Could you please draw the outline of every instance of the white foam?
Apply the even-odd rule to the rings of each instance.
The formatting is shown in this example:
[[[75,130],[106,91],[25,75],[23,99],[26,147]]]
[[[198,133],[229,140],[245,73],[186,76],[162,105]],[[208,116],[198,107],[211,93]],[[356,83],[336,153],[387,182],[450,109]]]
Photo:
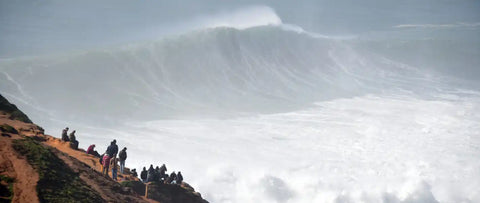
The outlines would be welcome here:
[[[282,20],[280,18],[272,8],[265,6],[252,6],[236,10],[223,12],[208,16],[199,17],[195,19],[193,24],[198,24],[195,26],[192,27],[203,28],[230,27],[238,29],[245,29],[259,26],[278,25],[282,24]]]
[[[125,143],[130,151],[127,165],[141,167],[152,163],[156,165],[166,163],[169,170],[182,171],[186,180],[194,186],[211,202],[459,202],[480,202],[480,194],[477,190],[480,186],[480,153],[479,124],[480,97],[451,97],[447,100],[425,100],[409,96],[389,97],[371,95],[356,98],[319,102],[315,108],[294,112],[223,120],[165,120],[130,124],[114,133],[103,132],[104,138],[116,138],[122,147]]]

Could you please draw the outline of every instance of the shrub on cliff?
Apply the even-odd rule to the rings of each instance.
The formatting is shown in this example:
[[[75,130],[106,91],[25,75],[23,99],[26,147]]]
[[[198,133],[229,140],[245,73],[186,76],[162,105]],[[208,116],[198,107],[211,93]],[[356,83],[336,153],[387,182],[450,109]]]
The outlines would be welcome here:
[[[11,126],[7,124],[2,124],[4,125],[0,125],[0,130],[3,132],[15,134],[18,134],[18,131],[14,128]]]

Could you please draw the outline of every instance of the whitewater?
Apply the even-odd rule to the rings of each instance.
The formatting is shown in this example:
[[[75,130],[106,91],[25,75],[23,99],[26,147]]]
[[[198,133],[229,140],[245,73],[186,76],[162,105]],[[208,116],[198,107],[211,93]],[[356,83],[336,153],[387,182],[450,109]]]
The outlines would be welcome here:
[[[168,172],[181,171],[186,181],[211,202],[480,202],[480,113],[479,66],[480,42],[474,36],[480,32],[479,22],[415,23],[393,24],[386,30],[356,34],[334,34],[311,31],[299,25],[285,22],[273,8],[266,6],[250,6],[188,19],[171,26],[176,29],[153,37],[142,35],[140,40],[73,50],[0,57],[0,93],[17,105],[49,134],[57,137],[65,126],[75,129],[82,149],[94,143],[101,154],[111,140],[116,139],[120,148],[127,147],[128,157],[125,165],[141,170],[143,166],[167,164]]]

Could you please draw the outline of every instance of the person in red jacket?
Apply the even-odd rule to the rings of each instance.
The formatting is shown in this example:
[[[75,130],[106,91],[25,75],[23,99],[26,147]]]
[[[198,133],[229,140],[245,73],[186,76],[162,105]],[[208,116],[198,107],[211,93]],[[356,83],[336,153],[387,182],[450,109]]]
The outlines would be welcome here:
[[[95,149],[94,151],[95,145],[96,144],[93,144],[89,146],[86,152],[88,154],[95,155],[93,156],[100,157],[100,155]]]

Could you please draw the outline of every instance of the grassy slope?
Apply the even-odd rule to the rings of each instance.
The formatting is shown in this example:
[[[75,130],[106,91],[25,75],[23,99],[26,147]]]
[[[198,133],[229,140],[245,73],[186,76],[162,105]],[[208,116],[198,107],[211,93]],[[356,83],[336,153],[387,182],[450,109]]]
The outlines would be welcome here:
[[[13,141],[13,146],[16,151],[27,157],[28,162],[35,168],[39,174],[39,180],[37,186],[37,192],[41,202],[105,202],[96,191],[92,189],[84,182],[79,178],[78,174],[74,173],[65,163],[56,156],[47,148],[31,138],[27,137],[27,138]]]

